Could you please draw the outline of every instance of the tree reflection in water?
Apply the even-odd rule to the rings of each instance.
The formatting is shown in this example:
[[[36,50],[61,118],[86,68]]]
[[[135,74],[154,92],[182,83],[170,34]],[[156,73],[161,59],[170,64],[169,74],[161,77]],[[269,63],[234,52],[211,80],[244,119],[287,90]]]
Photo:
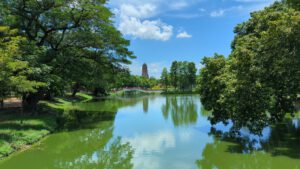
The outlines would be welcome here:
[[[200,102],[192,96],[182,96],[178,97],[174,96],[166,96],[166,100],[165,104],[163,104],[161,108],[164,118],[167,119],[171,116],[174,126],[187,126],[192,124],[196,124],[198,117],[196,101]]]
[[[47,168],[56,169],[92,169],[96,168],[103,169],[129,169],[133,168],[132,160],[134,151],[131,146],[127,143],[122,142],[121,138],[113,138],[113,128],[113,120],[102,121],[92,127],[94,128],[89,128],[65,132],[60,132],[52,135],[35,148],[28,150],[27,153],[22,153],[3,163],[1,167],[15,169],[21,168],[28,169],[49,169]]]
[[[149,102],[149,97],[143,97],[142,99],[143,105],[143,109],[144,113],[147,113],[148,112]]]
[[[55,154],[59,154],[63,152],[64,156],[57,156],[52,159],[54,159],[55,169],[92,169],[90,168],[109,169],[115,168],[122,169],[129,169],[133,168],[132,160],[134,151],[133,150],[129,143],[122,143],[121,138],[113,138],[113,124],[112,120],[107,122],[102,122],[98,128],[79,132],[78,135],[74,134],[70,135],[66,133],[66,136],[58,135],[60,139],[64,139],[63,144],[55,148]],[[56,137],[55,142],[59,141]]]
[[[198,168],[209,169],[213,168],[224,169],[243,169],[262,168],[260,169],[269,168],[300,168],[299,158],[300,160],[300,128],[298,124],[300,124],[300,118],[296,119],[288,119],[283,123],[273,126],[265,128],[260,136],[252,134],[246,129],[241,129],[239,133],[224,132],[220,129],[212,128],[210,134],[216,138],[212,144],[207,144],[200,159],[196,161]]]
[[[131,161],[133,157],[133,150],[129,144],[129,143],[122,144],[121,142],[121,138],[118,138],[112,142],[109,146],[106,146],[99,150],[93,152],[93,153],[89,154],[85,154],[78,158],[73,160],[74,161],[64,161],[60,163],[58,168],[65,169],[90,169],[94,168],[101,169],[129,169],[133,168],[133,165]]]

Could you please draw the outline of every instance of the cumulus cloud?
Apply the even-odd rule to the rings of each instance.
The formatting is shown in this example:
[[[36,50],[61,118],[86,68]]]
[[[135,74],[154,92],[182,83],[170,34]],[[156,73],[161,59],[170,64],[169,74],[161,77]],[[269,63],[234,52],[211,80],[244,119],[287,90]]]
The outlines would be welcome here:
[[[173,27],[164,23],[159,20],[152,20],[154,21],[149,20],[145,20],[143,21],[137,18],[133,17],[127,17],[122,19],[120,25],[119,24],[119,29],[122,33],[126,35],[130,35],[137,38],[145,39],[149,39],[165,41],[169,40],[173,33]]]
[[[134,38],[147,39],[165,41],[169,40],[173,34],[173,26],[165,22],[159,18],[160,14],[167,13],[167,12],[180,10],[188,7],[193,4],[197,3],[202,0],[142,0],[111,0],[110,3],[113,7],[113,11],[116,16],[116,21],[118,25],[118,29],[125,35],[128,35]],[[192,18],[198,16],[194,14],[192,15],[182,15],[182,18]]]
[[[117,13],[118,14],[120,18],[120,22],[118,27],[121,32],[125,35],[129,35],[135,38],[146,39],[158,40],[165,41],[169,40],[173,34],[173,26],[167,24],[159,20],[152,20],[148,19],[155,15],[158,11],[156,6],[152,4],[148,3],[148,4],[137,5],[135,6],[131,4],[122,4],[119,9]]]
[[[157,7],[155,5],[151,4],[147,3],[149,4],[146,4],[135,6],[131,4],[122,4],[120,8],[120,13],[121,17],[123,16],[127,16],[134,17],[142,19],[143,18],[148,18],[156,14]]]
[[[180,31],[177,35],[176,37],[179,38],[190,38],[193,36],[191,35],[185,31]]]

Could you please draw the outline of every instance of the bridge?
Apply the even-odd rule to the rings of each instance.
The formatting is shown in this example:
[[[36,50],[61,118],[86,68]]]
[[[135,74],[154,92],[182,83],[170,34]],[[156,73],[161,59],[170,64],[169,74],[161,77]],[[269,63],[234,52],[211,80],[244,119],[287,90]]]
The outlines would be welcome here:
[[[160,93],[163,91],[161,90],[151,90],[139,87],[127,87],[120,89],[116,90],[112,90],[113,93],[119,93],[123,92],[126,93],[135,92],[139,93],[137,92],[142,93]]]

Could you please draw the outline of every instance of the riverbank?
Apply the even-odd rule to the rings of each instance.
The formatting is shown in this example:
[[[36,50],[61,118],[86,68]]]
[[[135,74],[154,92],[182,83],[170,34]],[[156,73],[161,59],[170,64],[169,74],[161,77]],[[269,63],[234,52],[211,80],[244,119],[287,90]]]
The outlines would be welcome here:
[[[4,158],[17,151],[19,151],[27,148],[31,145],[37,142],[46,136],[54,132],[59,128],[61,128],[61,124],[66,118],[64,114],[65,110],[72,110],[77,108],[72,105],[75,103],[86,102],[94,98],[93,97],[82,93],[78,93],[75,98],[69,97],[64,97],[56,98],[51,101],[41,101],[39,104],[38,113],[34,113],[34,115],[30,113],[21,113],[21,109],[18,107],[10,107],[0,110],[0,159]],[[70,125],[75,125],[73,124],[67,124]]]
[[[1,122],[0,123],[0,159],[1,159],[11,154],[16,151],[24,149],[31,145],[52,132],[56,129],[57,125],[55,120],[55,116],[50,114],[34,115],[35,116],[27,115],[22,115],[19,108],[8,108],[10,109],[1,110],[0,113]]]

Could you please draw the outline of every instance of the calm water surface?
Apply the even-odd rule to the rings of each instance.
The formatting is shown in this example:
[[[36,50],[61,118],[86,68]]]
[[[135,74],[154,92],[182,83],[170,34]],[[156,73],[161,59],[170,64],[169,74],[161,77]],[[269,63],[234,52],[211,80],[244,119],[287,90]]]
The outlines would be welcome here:
[[[210,114],[201,108],[200,98],[196,95],[162,96],[157,95],[134,98],[110,99],[103,101],[74,105],[79,109],[99,113],[106,111],[116,115],[112,118],[105,118],[93,126],[86,127],[82,129],[68,132],[59,132],[48,137],[28,150],[16,154],[0,162],[0,169],[132,169],[246,169],[300,169],[300,138],[299,119],[288,120],[282,124],[264,129],[262,138],[248,133],[247,129],[242,129],[242,138],[233,140],[225,137],[217,137],[211,133],[211,126],[206,117]],[[221,124],[214,127],[222,131],[228,131],[229,127]]]

